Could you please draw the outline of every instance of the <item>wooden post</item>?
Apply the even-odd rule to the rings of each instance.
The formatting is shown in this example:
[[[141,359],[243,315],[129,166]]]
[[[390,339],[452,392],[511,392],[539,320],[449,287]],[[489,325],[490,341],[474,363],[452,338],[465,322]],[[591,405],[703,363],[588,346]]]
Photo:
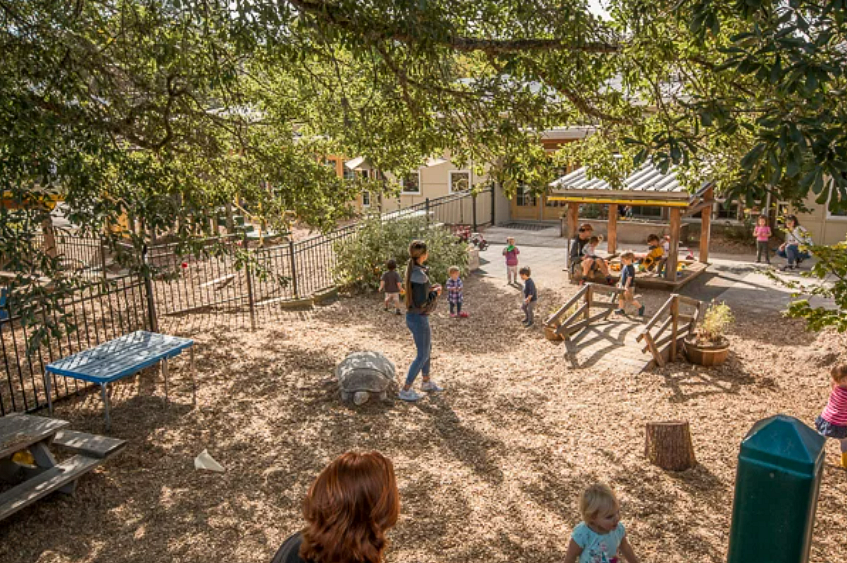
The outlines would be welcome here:
[[[569,202],[568,205],[567,217],[568,233],[568,238],[571,239],[576,235],[577,229],[579,206],[579,204],[575,202]]]
[[[699,246],[699,262],[708,264],[711,230],[711,220],[712,206],[708,206],[701,211],[701,230]],[[710,189],[705,195],[707,201],[713,201],[712,196],[713,190]]]
[[[45,254],[52,258],[56,258],[58,254],[55,237],[55,231],[52,222],[52,218],[48,210],[43,216],[42,223],[42,230],[44,238],[43,247]]]
[[[616,251],[616,240],[617,236],[616,232],[617,228],[618,208],[618,204],[609,204],[608,209],[607,243],[607,251],[610,255]]]
[[[225,222],[226,230],[227,234],[234,234],[235,230],[233,211],[233,207],[231,202],[227,202],[225,205]]]
[[[681,226],[681,213],[680,208],[675,207],[670,209],[670,234],[671,238],[667,261],[665,267],[665,279],[672,282],[676,281],[677,273],[679,242]]]
[[[679,297],[676,293],[671,296],[672,301],[670,313],[672,321],[671,324],[671,337],[669,363],[676,361],[677,355],[678,326],[679,314]]]
[[[671,422],[656,422],[648,423],[646,427],[645,450],[645,455],[650,462],[666,470],[677,471],[683,471],[696,465],[696,460],[691,438],[689,425],[688,421],[673,421]]]

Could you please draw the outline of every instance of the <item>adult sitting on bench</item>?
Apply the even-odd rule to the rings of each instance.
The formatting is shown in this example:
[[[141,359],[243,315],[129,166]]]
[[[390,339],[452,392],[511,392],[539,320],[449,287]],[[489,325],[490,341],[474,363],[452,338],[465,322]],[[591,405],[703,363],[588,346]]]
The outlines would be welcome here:
[[[605,275],[607,283],[612,283],[612,279],[606,261],[596,256],[587,256],[585,250],[593,232],[593,228],[590,224],[586,223],[580,226],[576,235],[570,246],[569,265],[571,277],[574,278],[578,270],[583,280],[590,277],[592,273],[598,270]]]

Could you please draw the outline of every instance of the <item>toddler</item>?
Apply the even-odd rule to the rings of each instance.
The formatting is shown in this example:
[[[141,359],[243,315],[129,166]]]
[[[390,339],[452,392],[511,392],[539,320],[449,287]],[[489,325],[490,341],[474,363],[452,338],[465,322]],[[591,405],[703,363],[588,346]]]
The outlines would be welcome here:
[[[847,363],[833,368],[831,372],[831,392],[827,405],[815,422],[818,431],[822,436],[838,439],[840,443],[841,457],[841,467],[847,468]]]
[[[380,283],[379,291],[385,291],[384,308],[387,312],[390,308],[390,304],[393,303],[396,315],[401,315],[400,306],[400,294],[403,290],[403,286],[401,278],[399,274],[396,270],[396,262],[393,258],[386,262],[387,271],[382,275]]]
[[[512,237],[507,237],[507,245],[503,252],[503,256],[505,256],[507,271],[507,285],[517,284],[518,270],[518,256],[520,253],[519,249],[515,246],[515,239]]]
[[[525,318],[523,322],[527,328],[532,326],[534,321],[534,307],[538,299],[536,286],[531,278],[531,271],[529,267],[524,267],[520,269],[520,276],[524,283],[523,292],[523,300],[522,309],[525,314]]]
[[[619,286],[621,289],[625,290],[623,294],[619,294],[618,301],[618,308],[615,312],[619,314],[625,314],[625,304],[631,304],[638,308],[639,317],[644,315],[644,306],[635,299],[635,277],[634,254],[630,251],[626,251],[621,256],[621,261],[622,265]]]
[[[580,501],[580,510],[583,521],[575,527],[564,559],[566,563],[621,563],[618,554],[619,552],[628,563],[640,563],[627,539],[625,529],[620,520],[620,505],[613,492],[607,485],[598,483],[590,486],[584,492]]]
[[[772,234],[766,216],[760,215],[757,220],[757,224],[753,233],[756,239],[757,253],[756,263],[761,263],[763,255],[767,264],[770,264],[769,247],[769,239]]]
[[[602,239],[601,237],[597,236],[591,236],[586,247],[585,246],[584,255],[593,259],[596,260],[598,257],[596,253],[597,246],[598,246]]]
[[[451,318],[459,317],[464,318],[468,317],[468,313],[462,311],[463,297],[463,283],[460,277],[460,272],[459,268],[455,266],[451,266],[448,270],[448,279],[446,282],[445,287],[448,293],[448,300]]]
[[[647,237],[648,248],[648,252],[643,258],[641,262],[642,269],[647,270],[651,270],[659,266],[664,255],[664,251],[659,238],[656,234],[652,234]]]

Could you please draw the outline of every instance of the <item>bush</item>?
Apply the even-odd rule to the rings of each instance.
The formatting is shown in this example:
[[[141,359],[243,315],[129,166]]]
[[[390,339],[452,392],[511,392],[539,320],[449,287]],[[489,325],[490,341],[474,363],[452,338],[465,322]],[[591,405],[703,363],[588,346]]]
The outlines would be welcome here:
[[[455,265],[459,267],[463,275],[467,273],[468,254],[467,245],[445,228],[428,225],[426,218],[400,218],[383,222],[377,215],[362,221],[355,237],[337,242],[335,248],[337,259],[335,274],[338,285],[348,289],[362,290],[377,289],[388,259],[396,260],[401,277],[405,277],[405,268],[409,259],[408,246],[412,240],[419,239],[427,242],[429,275],[432,283],[446,283],[448,267]]]
[[[712,303],[704,314],[703,320],[701,325],[697,330],[697,334],[701,342],[714,343],[721,343],[724,339],[725,332],[734,321],[734,317],[729,306],[723,303]]]

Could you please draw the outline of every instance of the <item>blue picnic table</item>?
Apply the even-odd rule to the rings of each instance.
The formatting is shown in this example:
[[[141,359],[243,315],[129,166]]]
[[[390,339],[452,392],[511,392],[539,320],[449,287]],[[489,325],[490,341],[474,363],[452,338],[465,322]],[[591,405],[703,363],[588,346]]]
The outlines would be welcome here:
[[[132,375],[146,368],[162,362],[162,371],[164,376],[166,402],[169,402],[168,391],[168,360],[180,354],[186,349],[190,349],[190,367],[192,382],[193,405],[196,404],[196,368],[194,358],[193,340],[146,331],[136,331],[51,363],[46,367],[45,384],[49,411],[52,416],[51,378],[50,373],[93,383],[100,385],[105,412],[106,429],[110,428],[108,384]]]

